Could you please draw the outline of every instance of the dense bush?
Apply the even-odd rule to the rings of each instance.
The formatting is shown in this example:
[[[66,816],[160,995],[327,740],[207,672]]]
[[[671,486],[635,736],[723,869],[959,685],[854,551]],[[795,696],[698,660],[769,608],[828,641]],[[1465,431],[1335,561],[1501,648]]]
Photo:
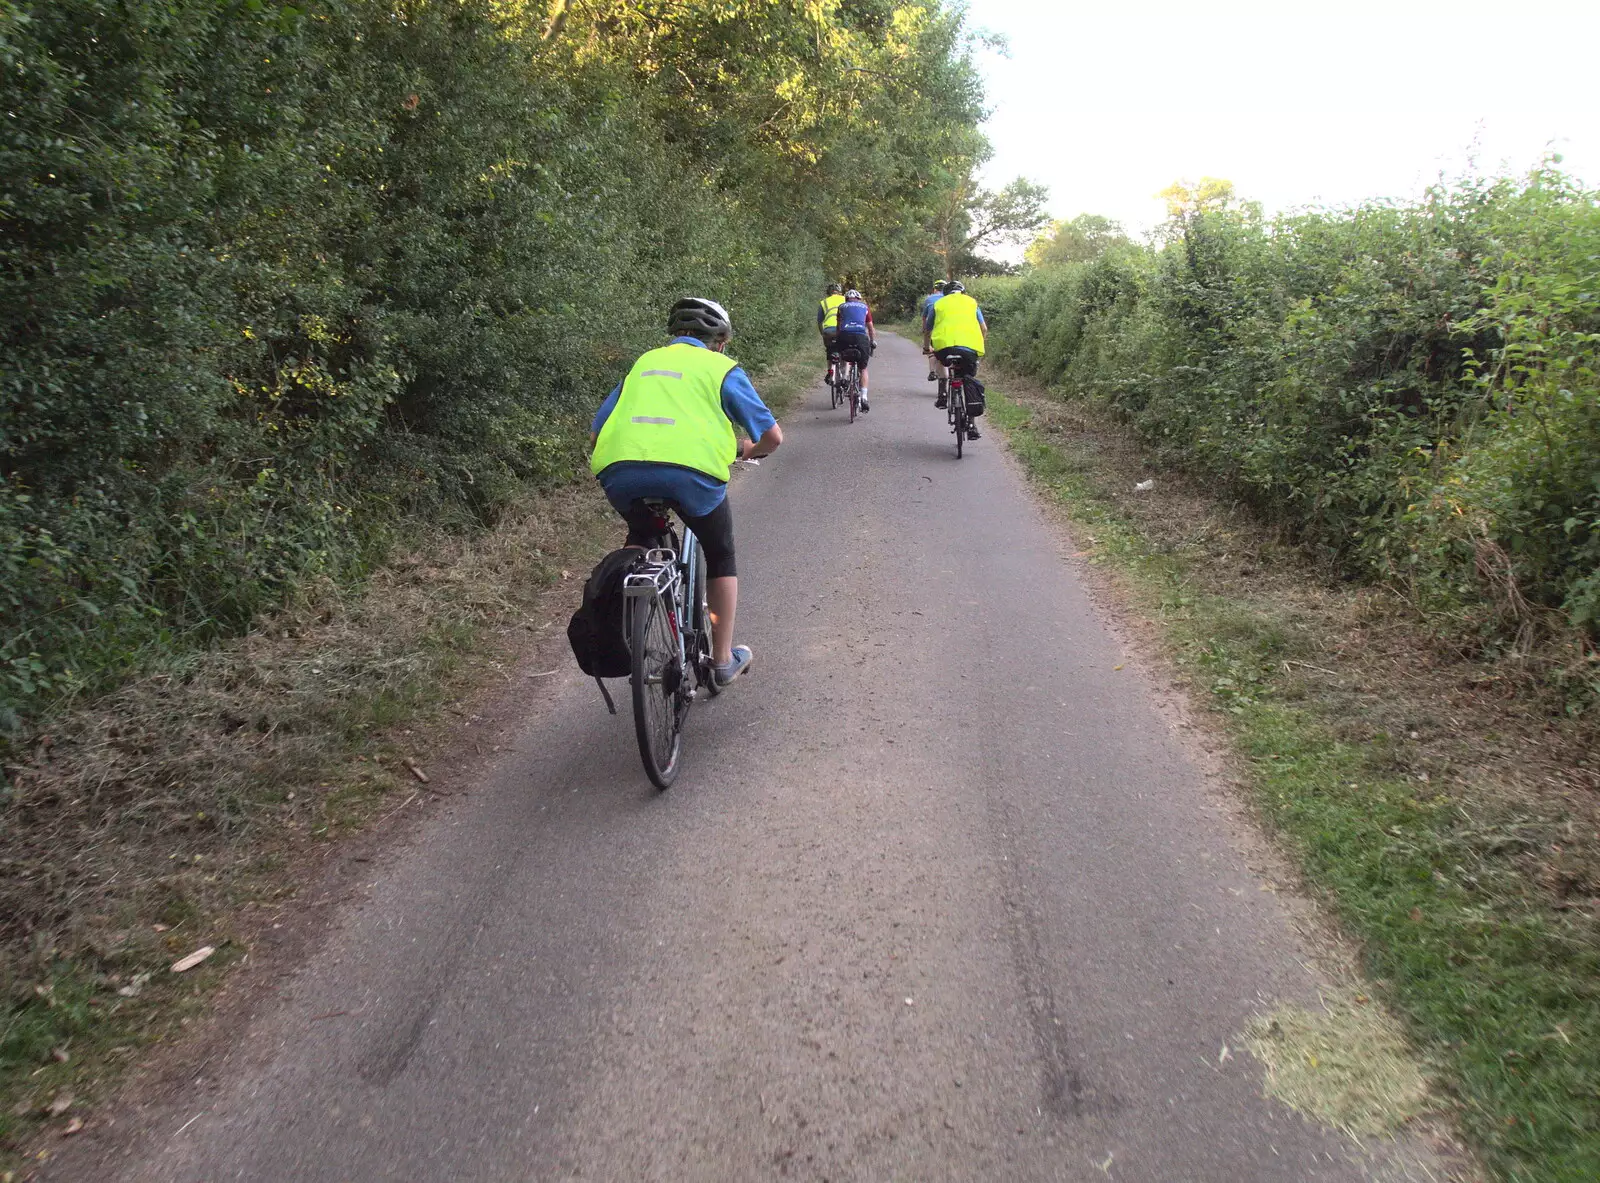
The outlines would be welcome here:
[[[997,350],[1027,372],[1116,407],[1167,459],[1214,477],[1347,573],[1394,580],[1455,634],[1489,645],[1525,646],[1537,635],[1595,638],[1600,623],[1600,214],[1595,197],[1547,168],[1520,182],[1504,179],[1439,188],[1416,206],[1380,204],[1267,219],[1224,192],[1180,203],[1154,246],[1112,242],[1095,257],[1035,268],[1022,279],[993,282],[978,293],[992,312]]]
[[[358,575],[407,514],[464,523],[491,521],[516,487],[569,478],[580,458],[583,420],[635,351],[657,340],[664,306],[688,289],[724,298],[735,311],[741,360],[760,363],[809,329],[809,308],[826,269],[847,258],[892,271],[892,256],[866,247],[878,226],[917,223],[925,182],[975,127],[980,102],[958,17],[936,0],[859,0],[798,6],[776,0],[556,3],[510,0],[0,0],[0,88],[6,112],[0,154],[0,729],[14,738],[61,696],[104,686],[158,648],[238,629],[316,574]]]

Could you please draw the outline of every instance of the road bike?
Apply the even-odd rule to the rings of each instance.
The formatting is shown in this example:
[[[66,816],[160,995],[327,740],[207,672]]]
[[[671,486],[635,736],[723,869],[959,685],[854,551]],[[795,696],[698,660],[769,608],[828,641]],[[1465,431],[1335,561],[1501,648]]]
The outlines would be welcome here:
[[[657,515],[654,543],[624,579],[624,621],[631,660],[630,682],[637,740],[645,771],[658,790],[667,790],[677,778],[681,760],[683,727],[689,708],[702,690],[713,697],[720,692],[713,665],[711,619],[707,596],[708,572],[704,552],[692,530],[683,525],[681,539],[664,502],[647,499],[643,503]]]
[[[849,418],[852,423],[856,420],[860,399],[859,369],[855,361],[838,360],[834,368],[834,376],[830,385],[832,401],[831,406],[835,408],[844,405],[849,406]]]

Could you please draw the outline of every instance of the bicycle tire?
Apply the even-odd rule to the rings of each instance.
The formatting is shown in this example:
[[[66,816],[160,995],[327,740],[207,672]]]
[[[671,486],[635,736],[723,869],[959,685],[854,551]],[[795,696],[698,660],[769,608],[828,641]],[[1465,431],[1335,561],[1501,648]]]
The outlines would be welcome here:
[[[963,457],[967,426],[964,383],[952,383],[950,398],[956,443],[956,451],[958,459]]]
[[[849,420],[852,424],[856,421],[860,397],[859,372],[858,366],[851,365],[847,396],[849,407]]]
[[[678,654],[668,617],[669,605],[663,597],[652,595],[635,601],[630,641],[632,667],[630,679],[636,729],[641,758],[650,781],[661,791],[670,787],[678,775],[681,754],[683,713],[678,700],[684,691],[684,671],[678,668]]]
[[[715,678],[713,650],[713,629],[708,601],[709,572],[703,549],[697,541],[693,574],[695,590],[692,602],[694,606],[695,660],[697,681],[713,698],[722,692]]]

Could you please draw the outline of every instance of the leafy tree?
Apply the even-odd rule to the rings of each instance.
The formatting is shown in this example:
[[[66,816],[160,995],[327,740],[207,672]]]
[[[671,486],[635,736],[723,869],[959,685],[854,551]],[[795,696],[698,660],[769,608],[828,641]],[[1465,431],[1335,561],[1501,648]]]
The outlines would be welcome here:
[[[1027,262],[1038,267],[1087,262],[1098,258],[1111,249],[1132,243],[1118,221],[1098,215],[1082,214],[1069,221],[1051,223],[1050,228],[1030,245],[1026,254]]]
[[[582,420],[631,352],[657,337],[662,307],[692,289],[734,305],[742,361],[761,362],[807,330],[811,295],[824,274],[851,270],[886,286],[924,278],[934,257],[925,232],[955,163],[981,151],[982,96],[960,10],[939,0],[206,0],[0,0],[0,94],[10,115],[0,138],[0,640],[0,734],[20,735],[51,701],[107,686],[164,647],[238,631],[315,575],[358,575],[409,518],[489,523],[521,486],[569,479],[581,460]]]
[[[1468,180],[1406,207],[1388,202],[1267,219],[1224,180],[1175,185],[1165,193],[1172,216],[1152,247],[1129,245],[1045,267],[982,294],[997,314],[994,348],[1065,388],[1110,402],[1159,452],[1227,488],[1311,552],[1349,575],[1390,581],[1446,633],[1469,644],[1524,653],[1541,642],[1573,657],[1561,673],[1576,708],[1600,698],[1591,654],[1600,635],[1600,398],[1600,322],[1592,296],[1600,282],[1600,197],[1547,166],[1524,179]],[[1035,258],[1067,236],[1060,232],[1036,245]]]
[[[934,224],[938,251],[947,278],[955,278],[957,269],[972,266],[980,249],[1017,244],[1031,240],[1050,219],[1044,207],[1048,197],[1048,188],[1023,178],[1017,178],[995,192],[978,187],[970,170],[948,193],[936,212]]]
[[[1165,201],[1169,219],[1178,220],[1189,216],[1222,211],[1234,207],[1237,203],[1234,184],[1229,180],[1203,176],[1197,183],[1178,179],[1156,195]]]

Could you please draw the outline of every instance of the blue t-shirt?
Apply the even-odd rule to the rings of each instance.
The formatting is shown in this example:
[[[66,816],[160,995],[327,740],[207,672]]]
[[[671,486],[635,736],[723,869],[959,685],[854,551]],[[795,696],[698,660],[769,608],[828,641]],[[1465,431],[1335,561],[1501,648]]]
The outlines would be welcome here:
[[[698,517],[711,513],[726,497],[726,483],[706,473],[680,466],[646,461],[620,461],[607,466],[598,477],[609,501],[620,510],[640,498],[661,498],[676,502],[687,515]],[[724,378],[721,389],[722,409],[731,421],[744,429],[751,439],[758,439],[777,422],[741,367],[735,366]],[[593,420],[591,429],[597,436],[620,398],[622,387],[620,382],[602,403]],[[675,338],[671,344],[687,344],[707,348],[700,340],[688,336]]]

